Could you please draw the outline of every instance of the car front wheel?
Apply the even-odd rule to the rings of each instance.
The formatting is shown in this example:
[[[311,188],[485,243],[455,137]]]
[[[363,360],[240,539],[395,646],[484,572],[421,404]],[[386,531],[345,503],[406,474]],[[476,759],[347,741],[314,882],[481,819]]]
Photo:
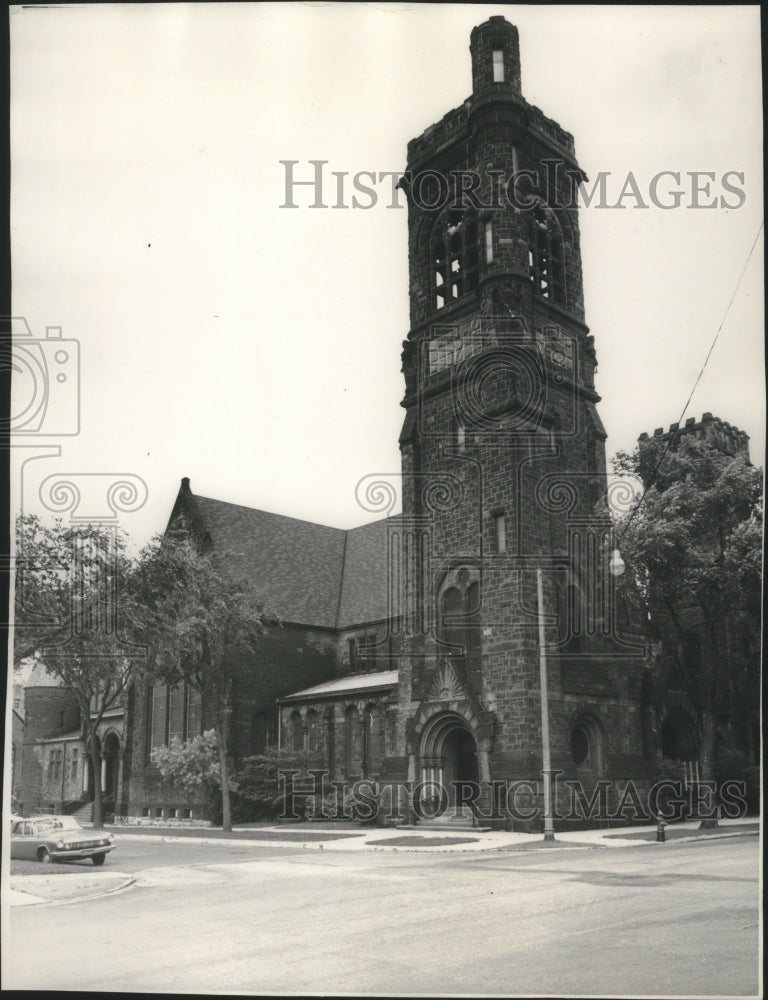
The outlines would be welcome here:
[[[40,853],[39,858],[40,862],[44,864],[51,864],[53,859],[51,855],[47,849],[43,849]]]
[[[106,856],[104,853],[93,855],[92,861],[95,866],[100,866],[104,864]]]

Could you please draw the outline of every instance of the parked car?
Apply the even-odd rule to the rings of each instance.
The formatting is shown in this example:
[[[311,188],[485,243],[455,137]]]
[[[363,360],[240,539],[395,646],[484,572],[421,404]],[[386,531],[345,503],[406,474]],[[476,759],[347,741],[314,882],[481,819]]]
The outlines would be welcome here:
[[[114,835],[102,829],[84,829],[74,816],[39,816],[27,818],[13,818],[11,824],[11,855],[12,859],[37,860],[45,864],[49,863],[91,857],[95,866],[103,865],[107,854],[115,848]]]

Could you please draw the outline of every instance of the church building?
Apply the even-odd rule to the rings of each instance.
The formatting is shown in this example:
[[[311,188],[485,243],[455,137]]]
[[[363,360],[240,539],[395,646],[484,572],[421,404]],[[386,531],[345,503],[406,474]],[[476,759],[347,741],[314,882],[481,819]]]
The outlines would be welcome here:
[[[540,620],[546,635],[551,767],[588,786],[602,779],[644,781],[650,777],[641,712],[642,645],[617,636],[606,502],[605,432],[597,410],[595,345],[585,322],[575,185],[584,177],[576,161],[573,137],[522,97],[518,29],[496,16],[471,32],[472,95],[410,142],[402,186],[408,198],[410,329],[403,345],[402,514],[390,510],[392,483],[363,480],[363,500],[388,517],[346,532],[196,496],[185,479],[170,521],[183,517],[208,544],[235,551],[250,575],[270,582],[267,596],[286,624],[258,664],[244,664],[233,701],[234,754],[259,752],[267,741],[313,752],[332,780],[439,785],[455,808],[455,782],[474,782],[482,789],[474,811],[491,816],[491,784],[527,780],[539,794],[542,765]],[[163,689],[137,701],[130,798],[146,814],[177,814],[148,762],[152,745],[183,728],[182,708],[171,721],[174,694]]]
[[[595,384],[596,346],[585,319],[576,190],[585,177],[576,160],[573,136],[522,97],[518,30],[502,17],[492,17],[470,33],[472,94],[409,143],[401,187],[407,197],[410,321],[402,352],[403,412],[399,492],[389,480],[371,475],[360,483],[359,500],[378,520],[346,531],[197,495],[185,477],[170,517],[169,530],[184,526],[206,546],[229,554],[233,571],[265,582],[265,600],[283,622],[266,636],[258,661],[237,663],[232,693],[231,752],[236,761],[273,745],[308,752],[334,783],[373,779],[379,786],[420,788],[413,807],[443,796],[442,809],[497,826],[524,823],[501,790],[525,783],[531,804],[541,807],[546,745],[550,769],[560,775],[553,794],[559,815],[575,819],[568,782],[579,783],[587,797],[601,782],[611,808],[628,782],[646,790],[654,777],[659,712],[673,711],[668,753],[693,760],[699,747],[689,704],[666,695],[667,682],[650,680],[643,641],[617,607],[615,571],[620,570],[607,511],[614,503],[606,474],[605,439]],[[204,803],[164,782],[150,757],[174,736],[187,740],[205,729],[206,708],[193,688],[144,685],[131,692],[122,722],[110,805],[116,815],[204,819]]]

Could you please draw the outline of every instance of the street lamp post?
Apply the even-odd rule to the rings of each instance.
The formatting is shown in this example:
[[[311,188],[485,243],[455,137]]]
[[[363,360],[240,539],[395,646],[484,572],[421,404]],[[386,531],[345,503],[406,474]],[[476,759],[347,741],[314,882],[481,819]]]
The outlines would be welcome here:
[[[537,596],[540,676],[542,745],[543,757],[544,815],[544,841],[551,841],[555,839],[553,825],[552,802],[550,747],[546,656],[545,640],[543,590],[542,577],[542,570],[537,568]]]

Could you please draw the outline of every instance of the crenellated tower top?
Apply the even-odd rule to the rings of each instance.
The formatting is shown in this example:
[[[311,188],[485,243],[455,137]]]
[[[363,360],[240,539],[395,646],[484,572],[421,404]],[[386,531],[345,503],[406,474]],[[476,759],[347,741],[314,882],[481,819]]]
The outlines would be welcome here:
[[[667,431],[660,427],[655,429],[652,436],[645,432],[641,434],[638,440],[642,443],[652,439],[670,443],[670,449],[674,450],[681,439],[685,437],[693,437],[704,441],[726,454],[734,456],[742,454],[749,460],[749,435],[734,425],[715,416],[710,412],[705,412],[699,422],[693,417],[688,418],[682,426],[678,423],[672,423]]]

